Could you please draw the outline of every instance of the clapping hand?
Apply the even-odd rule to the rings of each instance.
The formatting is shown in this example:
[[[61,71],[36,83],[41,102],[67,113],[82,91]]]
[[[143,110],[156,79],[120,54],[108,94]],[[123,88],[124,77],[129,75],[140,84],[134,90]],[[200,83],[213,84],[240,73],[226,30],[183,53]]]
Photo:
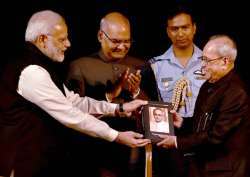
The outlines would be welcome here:
[[[119,96],[122,90],[125,86],[127,82],[127,79],[129,75],[129,68],[127,68],[121,75],[110,92],[108,93],[106,93],[106,95],[107,99],[111,102],[117,97]]]
[[[141,81],[141,77],[140,70],[137,70],[135,74],[133,73],[129,73],[129,74],[126,80],[127,84],[128,90],[133,96],[137,94],[139,91]]]

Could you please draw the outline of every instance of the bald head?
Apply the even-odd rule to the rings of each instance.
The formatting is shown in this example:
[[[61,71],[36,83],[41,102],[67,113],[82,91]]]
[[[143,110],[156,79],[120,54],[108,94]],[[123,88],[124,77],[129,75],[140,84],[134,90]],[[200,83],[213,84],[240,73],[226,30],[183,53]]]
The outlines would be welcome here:
[[[29,21],[26,29],[25,38],[26,41],[30,41],[31,42],[35,41],[37,37],[44,34],[48,34],[56,28],[59,26],[57,25],[63,22],[64,24],[64,20],[62,16],[61,16],[57,13],[50,10],[43,10],[45,11],[36,12],[38,13],[33,14]]]
[[[225,35],[216,35],[211,37],[205,46],[203,50],[204,61],[203,63],[202,70],[204,74],[204,79],[207,79],[209,83],[214,83],[216,82],[229,73],[234,67],[234,63],[236,58],[237,52],[236,46],[235,43],[229,36]]]
[[[101,49],[104,55],[108,61],[116,61],[121,60],[125,58],[130,48],[131,44],[131,40],[130,25],[129,21],[125,16],[120,13],[116,12],[112,12],[103,17],[100,23],[100,29],[98,32],[98,39],[101,44]]]
[[[100,25],[100,29],[106,32],[113,31],[111,32],[124,31],[130,31],[130,25],[129,21],[125,16],[120,13],[116,12],[113,12],[106,15],[106,16],[102,18]]]
[[[229,36],[225,35],[215,35],[210,38],[208,42],[204,48],[204,52],[207,53],[213,53],[221,57],[228,57],[232,60],[234,61],[236,59],[237,53],[237,48],[235,43]]]

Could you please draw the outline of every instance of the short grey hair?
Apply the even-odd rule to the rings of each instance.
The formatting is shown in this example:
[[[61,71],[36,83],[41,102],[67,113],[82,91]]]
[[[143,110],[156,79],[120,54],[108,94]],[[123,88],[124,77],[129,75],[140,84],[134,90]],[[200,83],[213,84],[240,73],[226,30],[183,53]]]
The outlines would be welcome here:
[[[63,20],[64,21],[63,17],[57,13],[50,10],[44,10],[33,14],[28,23],[26,30],[25,37],[25,41],[29,41],[32,42],[36,40],[38,36],[39,36],[43,34],[49,34],[53,28],[54,27],[61,21]]]
[[[235,41],[233,39],[226,35],[220,34],[222,35],[215,35],[211,37],[210,37],[209,41],[221,38],[225,38],[225,40],[224,41],[217,44],[217,51],[220,56],[229,56],[231,60],[235,61],[235,60],[237,56],[237,47]]]

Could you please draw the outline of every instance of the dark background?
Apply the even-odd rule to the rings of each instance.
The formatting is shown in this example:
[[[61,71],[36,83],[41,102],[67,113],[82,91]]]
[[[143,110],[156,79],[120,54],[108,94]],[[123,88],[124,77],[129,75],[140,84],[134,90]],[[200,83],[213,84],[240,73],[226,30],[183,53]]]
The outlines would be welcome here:
[[[2,53],[0,62],[1,66],[7,61],[11,61],[18,52],[22,49],[26,25],[31,15],[35,12],[40,10],[51,9],[61,14],[66,20],[69,30],[69,36],[72,46],[66,53],[66,63],[67,63],[79,57],[90,54],[98,50],[99,46],[96,35],[99,27],[99,22],[102,17],[109,12],[118,11],[127,16],[131,23],[132,35],[134,41],[129,54],[148,60],[150,57],[159,55],[166,51],[170,44],[165,31],[166,23],[166,15],[169,9],[176,3],[185,3],[189,5],[193,12],[197,23],[197,32],[195,38],[195,44],[202,48],[210,36],[214,34],[227,34],[234,38],[238,46],[238,58],[236,64],[236,68],[248,85],[250,85],[250,77],[248,77],[248,61],[249,59],[247,50],[249,37],[249,24],[250,20],[248,15],[250,10],[247,5],[247,1],[205,0],[196,1],[192,0],[144,0],[53,0],[30,0],[16,1],[10,0],[1,3],[1,42]]]

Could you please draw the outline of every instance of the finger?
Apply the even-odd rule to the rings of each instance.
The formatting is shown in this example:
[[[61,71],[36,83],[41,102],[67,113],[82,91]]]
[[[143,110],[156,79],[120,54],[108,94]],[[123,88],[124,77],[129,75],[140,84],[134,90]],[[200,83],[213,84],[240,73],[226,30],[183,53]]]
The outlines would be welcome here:
[[[140,82],[141,78],[141,75],[137,75],[131,74],[129,75],[130,79],[131,79],[135,82]]]
[[[139,139],[135,140],[137,141],[136,145],[139,146],[137,145],[142,145],[142,146],[147,144],[151,142],[149,139]]]
[[[127,112],[126,114],[125,112],[126,117],[129,117],[133,114],[131,112]]]
[[[135,138],[139,138],[139,139],[143,138],[143,135],[139,133],[134,132],[134,136]]]
[[[151,142],[146,141],[148,142],[144,142],[137,145],[137,147],[142,147],[150,143]]]
[[[167,137],[161,141],[158,143],[157,142],[157,146],[159,146],[163,145],[167,142],[169,138]]]
[[[163,146],[165,142],[165,140],[163,140],[159,142],[158,141],[157,146]]]
[[[137,78],[137,80],[133,78],[130,79],[130,80],[132,84],[130,84],[134,86],[132,87],[138,88],[140,84],[141,80],[138,80]]]
[[[141,106],[137,112],[140,114],[141,114],[143,110],[143,106],[142,108]]]
[[[167,135],[162,135],[158,134],[160,135],[156,135],[163,139],[170,137]]]
[[[121,76],[122,76],[123,80],[128,78],[129,74],[129,72],[130,68],[125,68],[127,69],[123,72]]]
[[[138,76],[140,75],[141,77],[140,72],[141,74],[141,70],[137,70],[136,73],[137,77]]]
[[[176,114],[176,111],[174,110],[170,110],[170,113]]]
[[[134,86],[135,85],[135,81],[130,77],[128,77],[127,81],[129,85]]]
[[[128,78],[129,74],[130,67],[129,69],[128,67],[125,71],[125,78]]]

